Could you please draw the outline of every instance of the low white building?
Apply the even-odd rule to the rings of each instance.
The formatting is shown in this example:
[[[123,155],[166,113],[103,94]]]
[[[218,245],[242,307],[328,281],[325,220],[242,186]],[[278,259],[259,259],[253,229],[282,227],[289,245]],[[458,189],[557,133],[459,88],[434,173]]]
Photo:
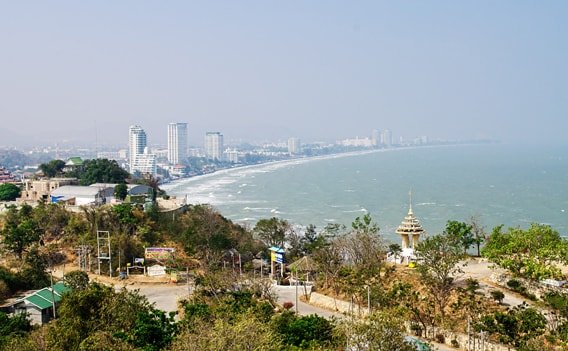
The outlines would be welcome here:
[[[110,201],[114,195],[114,187],[100,186],[101,187],[89,186],[62,186],[52,191],[50,197],[52,203],[64,202],[70,205],[80,206],[85,205],[95,205],[104,204]]]

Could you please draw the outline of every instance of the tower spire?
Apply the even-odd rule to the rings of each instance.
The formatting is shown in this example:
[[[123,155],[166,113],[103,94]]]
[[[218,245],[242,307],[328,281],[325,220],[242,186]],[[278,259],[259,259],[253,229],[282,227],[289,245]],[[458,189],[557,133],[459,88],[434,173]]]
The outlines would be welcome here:
[[[407,213],[412,214],[413,214],[412,205],[412,190],[410,190],[409,193],[409,212]]]

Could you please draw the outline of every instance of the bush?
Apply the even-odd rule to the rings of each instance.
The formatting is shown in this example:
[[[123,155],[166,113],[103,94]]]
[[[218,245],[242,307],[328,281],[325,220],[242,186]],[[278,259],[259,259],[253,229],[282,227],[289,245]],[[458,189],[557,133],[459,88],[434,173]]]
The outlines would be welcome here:
[[[500,304],[501,304],[505,296],[503,292],[499,290],[493,290],[490,292],[492,299]]]
[[[515,291],[519,291],[519,289],[523,288],[521,282],[515,279],[510,279],[512,280],[507,281],[507,283],[506,283],[509,288]]]
[[[422,329],[420,325],[416,323],[412,323],[410,326],[410,328],[416,336],[421,336],[422,334]]]
[[[443,334],[439,333],[440,334],[436,334],[435,337],[436,342],[443,344],[445,343],[445,336]]]
[[[459,343],[456,339],[452,339],[451,342],[451,346],[455,348],[459,348],[460,347]]]
[[[288,301],[283,303],[283,308],[287,310],[290,310],[294,305],[294,303]]]

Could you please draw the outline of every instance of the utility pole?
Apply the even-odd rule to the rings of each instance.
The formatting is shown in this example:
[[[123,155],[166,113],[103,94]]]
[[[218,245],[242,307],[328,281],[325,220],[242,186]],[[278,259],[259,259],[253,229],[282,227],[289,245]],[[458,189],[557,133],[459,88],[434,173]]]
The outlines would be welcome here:
[[[53,317],[55,320],[56,316],[56,310],[55,295],[53,287],[53,264],[50,269],[50,279],[51,287],[52,301]]]
[[[295,300],[296,314],[298,314],[298,279],[295,279]]]

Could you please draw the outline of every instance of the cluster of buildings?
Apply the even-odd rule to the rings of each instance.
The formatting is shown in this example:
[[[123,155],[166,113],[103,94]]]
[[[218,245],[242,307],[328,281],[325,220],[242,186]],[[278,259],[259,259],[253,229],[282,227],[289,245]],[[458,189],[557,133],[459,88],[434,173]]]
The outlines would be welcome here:
[[[71,206],[114,204],[120,202],[115,197],[114,191],[117,184],[101,183],[97,183],[87,186],[79,186],[76,178],[52,178],[48,179],[28,179],[24,181],[23,187],[20,198],[18,198],[18,202],[27,202],[32,204],[38,201],[43,201],[51,203],[61,203]],[[152,198],[152,188],[146,185],[136,184],[127,184],[127,197],[128,201],[143,204]]]
[[[3,168],[0,168],[0,184],[9,183],[15,184],[19,182],[19,178],[18,180],[17,177],[7,170]]]
[[[153,152],[149,152],[147,135],[143,128],[137,125],[130,126],[129,131],[128,166],[128,170],[132,173],[149,174],[153,176],[157,175],[158,159],[163,156],[167,156],[167,163],[159,166],[175,173],[185,162],[190,154],[188,146],[188,140],[187,123],[169,123],[167,127],[167,150],[165,155],[158,151]],[[234,150],[224,150],[223,134],[219,132],[206,132],[204,142],[204,149],[205,157],[212,160],[227,160],[234,163],[238,163],[238,153]],[[106,157],[116,159],[115,157],[125,157],[124,153],[98,153],[97,157],[101,158]]]

